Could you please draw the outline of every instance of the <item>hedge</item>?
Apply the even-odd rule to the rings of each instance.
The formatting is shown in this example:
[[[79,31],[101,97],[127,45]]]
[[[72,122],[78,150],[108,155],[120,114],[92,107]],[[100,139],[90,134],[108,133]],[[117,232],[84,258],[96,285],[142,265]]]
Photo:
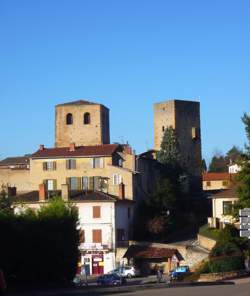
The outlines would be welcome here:
[[[200,273],[213,273],[226,272],[235,271],[239,270],[244,269],[244,260],[242,256],[234,256],[232,257],[223,257],[210,259],[210,261],[205,263],[204,265],[200,271]]]

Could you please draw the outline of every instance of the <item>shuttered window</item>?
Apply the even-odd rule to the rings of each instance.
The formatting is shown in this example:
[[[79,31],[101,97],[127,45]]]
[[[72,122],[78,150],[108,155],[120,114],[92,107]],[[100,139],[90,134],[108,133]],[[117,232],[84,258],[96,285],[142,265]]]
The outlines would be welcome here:
[[[93,206],[93,218],[101,218],[101,207],[99,206]]]
[[[93,231],[92,229],[92,237],[93,243],[102,243],[102,230],[98,229],[94,229]]]
[[[66,169],[72,170],[70,169],[76,169],[76,159],[67,159],[66,162]]]
[[[49,180],[44,180],[44,182],[43,182],[45,185],[47,191],[50,191],[57,190],[57,180],[55,179],[47,179]]]
[[[117,186],[118,185],[122,182],[122,178],[121,175],[117,174],[113,174],[113,185]]]
[[[88,177],[82,177],[82,189],[86,191],[87,191],[89,187],[88,184]]]
[[[94,190],[94,177],[89,177],[89,190],[92,191]]]
[[[69,189],[72,190],[81,190],[81,178],[79,177],[69,177],[71,178],[66,178],[66,182],[69,186]]]
[[[42,166],[43,164],[43,170],[47,170],[49,171],[56,170],[56,161],[46,161],[48,162],[43,162]]]
[[[81,243],[85,243],[85,232],[82,228],[79,232],[79,242]]]
[[[94,158],[91,160],[91,164],[92,168],[103,168],[104,166],[104,162],[103,158],[99,157],[95,158]]]

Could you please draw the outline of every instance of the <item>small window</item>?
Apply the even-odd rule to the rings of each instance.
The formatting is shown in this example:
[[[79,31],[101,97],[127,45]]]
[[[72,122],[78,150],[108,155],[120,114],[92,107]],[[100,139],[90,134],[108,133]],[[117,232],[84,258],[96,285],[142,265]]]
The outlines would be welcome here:
[[[69,125],[73,124],[73,115],[70,113],[69,112],[66,116],[66,124]]]
[[[123,229],[117,229],[117,241],[122,242],[120,241],[125,241],[125,230]]]
[[[228,181],[222,181],[222,186],[226,186],[224,187],[228,186]]]
[[[52,191],[57,189],[57,180],[55,179],[47,179],[49,180],[44,180],[44,183],[47,191]]]
[[[117,174],[113,174],[113,185],[117,186],[118,185],[121,183],[121,175]]]
[[[223,201],[223,215],[230,215],[232,214],[232,210],[233,206],[231,201]]]
[[[99,206],[93,206],[93,218],[101,218],[101,207]]]
[[[95,230],[92,230],[93,243],[102,243],[102,230],[98,229],[93,229]]]
[[[162,127],[162,132],[164,132],[165,131],[165,127],[163,125]]]
[[[104,166],[103,158],[97,157],[98,158],[93,158],[92,161],[92,168],[103,168]]]
[[[211,182],[209,181],[206,182],[207,187],[210,187],[211,186]]]
[[[90,124],[90,112],[89,114],[88,112],[84,114],[84,116],[83,121],[85,125]]]
[[[76,159],[67,159],[66,162],[66,169],[72,170],[70,169],[76,169]]]
[[[47,171],[51,171],[56,170],[56,162],[54,161],[46,161],[48,162],[43,162],[43,170]]]

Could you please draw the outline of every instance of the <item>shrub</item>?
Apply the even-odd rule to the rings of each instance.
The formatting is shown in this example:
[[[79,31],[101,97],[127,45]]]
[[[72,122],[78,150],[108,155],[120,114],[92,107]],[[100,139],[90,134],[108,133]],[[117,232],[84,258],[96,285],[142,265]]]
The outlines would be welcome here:
[[[215,258],[204,264],[200,271],[202,273],[213,273],[226,272],[235,271],[239,270],[244,269],[244,260],[242,256],[234,256],[232,257],[225,257]]]

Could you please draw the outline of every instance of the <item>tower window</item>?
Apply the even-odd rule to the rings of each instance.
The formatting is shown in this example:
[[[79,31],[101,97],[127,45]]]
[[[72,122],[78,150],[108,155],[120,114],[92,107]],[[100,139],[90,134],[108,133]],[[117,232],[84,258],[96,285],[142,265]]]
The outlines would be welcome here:
[[[162,127],[162,132],[164,132],[165,131],[165,127],[163,125]]]
[[[84,118],[83,119],[84,124],[90,124],[90,112],[89,114],[88,112],[84,114]]]
[[[66,117],[66,124],[69,125],[73,124],[73,115],[70,113],[68,113]]]

